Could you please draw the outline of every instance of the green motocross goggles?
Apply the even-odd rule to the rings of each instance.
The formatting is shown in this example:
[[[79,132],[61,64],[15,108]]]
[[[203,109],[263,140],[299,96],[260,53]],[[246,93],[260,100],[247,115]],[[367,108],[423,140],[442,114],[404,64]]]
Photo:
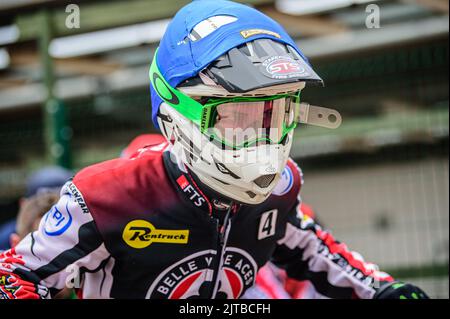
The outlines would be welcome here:
[[[154,89],[161,99],[199,127],[201,132],[209,137],[211,141],[216,141],[234,149],[261,144],[280,144],[285,138],[299,123],[303,123],[333,129],[338,128],[343,121],[339,112],[333,109],[311,105],[307,103],[300,103],[300,90],[295,93],[258,97],[241,97],[223,98],[211,97],[203,104],[169,85],[162,75],[157,65],[157,50],[149,72],[151,82]]]
[[[232,148],[237,149],[256,144],[276,144],[281,143],[288,133],[296,127],[299,109],[300,90],[294,94],[284,94],[271,96],[255,97],[211,98],[202,104],[178,90],[170,86],[161,74],[158,68],[155,55],[150,70],[150,80],[156,92],[165,102],[194,123],[199,126],[201,132],[210,138]]]

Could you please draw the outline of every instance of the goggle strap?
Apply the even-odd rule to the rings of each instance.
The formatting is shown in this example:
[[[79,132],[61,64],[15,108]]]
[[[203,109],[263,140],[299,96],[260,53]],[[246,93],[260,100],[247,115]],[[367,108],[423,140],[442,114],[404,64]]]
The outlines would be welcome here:
[[[333,109],[311,105],[307,103],[296,103],[296,122],[306,124],[327,128],[332,129],[336,129],[340,126],[342,122],[342,118],[339,112]]]

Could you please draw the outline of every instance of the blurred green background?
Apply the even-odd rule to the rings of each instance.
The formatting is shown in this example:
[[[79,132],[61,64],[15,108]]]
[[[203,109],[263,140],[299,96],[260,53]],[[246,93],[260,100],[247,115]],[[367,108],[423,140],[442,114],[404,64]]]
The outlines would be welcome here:
[[[326,84],[325,88],[308,86],[301,97],[309,103],[336,108],[343,114],[344,124],[336,131],[302,126],[296,130],[292,156],[303,169],[305,177],[302,198],[316,209],[322,223],[351,247],[396,276],[422,286],[433,297],[448,298],[449,210],[448,157],[449,142],[448,41],[449,3],[445,0],[384,0],[374,1],[326,0],[255,0],[242,2],[255,6],[281,23],[296,40]],[[27,1],[2,0],[0,4],[0,222],[14,216],[17,210],[17,200],[23,195],[26,178],[32,171],[50,163],[56,163],[77,170],[93,163],[117,157],[125,146],[137,135],[154,131],[150,118],[148,68],[159,40],[170,18],[188,0],[68,1],[35,0]],[[65,10],[70,3],[76,3],[80,11],[80,28],[67,28],[66,21],[70,13]],[[376,4],[380,14],[380,28],[368,28],[366,22],[371,13],[369,4]]]

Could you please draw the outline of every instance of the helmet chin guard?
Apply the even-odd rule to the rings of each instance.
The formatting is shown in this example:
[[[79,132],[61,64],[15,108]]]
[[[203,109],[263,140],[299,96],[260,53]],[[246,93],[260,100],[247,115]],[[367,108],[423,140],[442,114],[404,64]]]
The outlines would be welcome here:
[[[158,121],[163,134],[172,145],[172,152],[180,160],[207,186],[220,194],[240,203],[256,205],[261,203],[267,199],[277,184],[286,165],[292,143],[292,132],[288,134],[284,143],[261,145],[243,148],[236,150],[222,148],[208,139],[193,122],[189,120],[167,104],[163,103],[160,108],[160,113],[158,117]]]

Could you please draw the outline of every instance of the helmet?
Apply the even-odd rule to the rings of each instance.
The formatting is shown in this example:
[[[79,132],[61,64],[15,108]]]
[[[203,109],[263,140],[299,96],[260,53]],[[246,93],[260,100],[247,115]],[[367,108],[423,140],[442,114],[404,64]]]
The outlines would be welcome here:
[[[197,0],[180,10],[169,26],[154,57],[150,70],[153,116],[154,122],[172,146],[172,151],[202,183],[219,193],[233,200],[248,204],[259,204],[269,196],[279,181],[289,156],[301,92],[307,82],[322,82],[296,45],[279,24],[256,10],[244,5],[222,0]]]

